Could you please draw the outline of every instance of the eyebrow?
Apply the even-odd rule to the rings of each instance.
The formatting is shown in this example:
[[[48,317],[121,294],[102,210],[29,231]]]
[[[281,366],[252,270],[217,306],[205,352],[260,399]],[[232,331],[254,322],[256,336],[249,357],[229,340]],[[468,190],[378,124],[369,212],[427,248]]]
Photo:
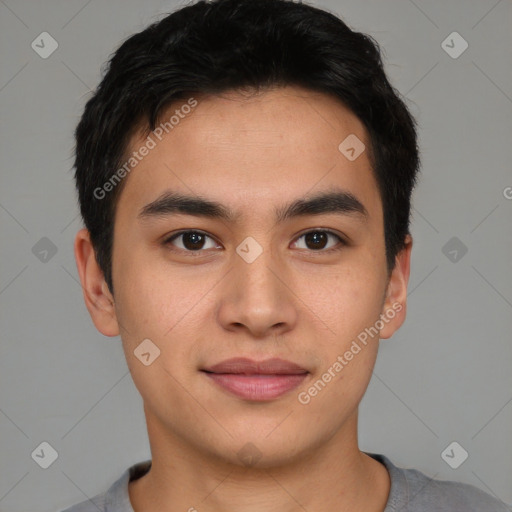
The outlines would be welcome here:
[[[198,196],[189,196],[171,191],[165,191],[156,199],[143,207],[138,214],[138,218],[143,219],[165,217],[174,214],[181,214],[223,220],[229,222],[236,222],[240,215],[221,203]],[[303,198],[296,200],[275,210],[276,222],[281,223],[292,218],[304,216],[327,214],[334,214],[354,216],[364,220],[368,219],[368,213],[362,202],[349,192],[341,190],[332,190],[319,193],[307,199]]]

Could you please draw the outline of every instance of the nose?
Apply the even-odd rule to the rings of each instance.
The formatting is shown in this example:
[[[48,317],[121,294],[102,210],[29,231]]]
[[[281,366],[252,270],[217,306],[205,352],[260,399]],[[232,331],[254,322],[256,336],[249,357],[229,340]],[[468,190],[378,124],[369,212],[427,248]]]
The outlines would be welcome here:
[[[294,328],[297,321],[298,315],[296,298],[293,293],[291,279],[289,275],[281,265],[271,257],[270,251],[264,251],[256,260],[249,263],[237,255],[234,255],[233,267],[223,287],[221,297],[217,311],[217,319],[224,329],[231,331],[245,331],[253,337],[259,339],[282,334]]]

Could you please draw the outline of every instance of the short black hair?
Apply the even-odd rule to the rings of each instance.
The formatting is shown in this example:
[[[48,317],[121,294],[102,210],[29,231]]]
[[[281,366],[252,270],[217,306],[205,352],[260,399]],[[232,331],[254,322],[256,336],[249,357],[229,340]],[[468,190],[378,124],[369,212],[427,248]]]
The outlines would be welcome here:
[[[388,273],[394,268],[395,256],[403,248],[409,229],[411,195],[419,169],[416,123],[399,94],[389,82],[384,71],[379,45],[371,36],[352,30],[336,15],[312,6],[287,0],[202,0],[181,8],[124,41],[110,59],[98,88],[87,102],[75,132],[75,177],[82,217],[89,232],[99,266],[112,293],[112,250],[116,205],[125,180],[98,199],[98,192],[125,161],[131,138],[143,126],[147,133],[155,129],[160,117],[171,103],[195,94],[212,95],[245,90],[259,91],[287,85],[298,86],[335,97],[357,116],[365,126],[371,142],[368,152],[382,201]]]

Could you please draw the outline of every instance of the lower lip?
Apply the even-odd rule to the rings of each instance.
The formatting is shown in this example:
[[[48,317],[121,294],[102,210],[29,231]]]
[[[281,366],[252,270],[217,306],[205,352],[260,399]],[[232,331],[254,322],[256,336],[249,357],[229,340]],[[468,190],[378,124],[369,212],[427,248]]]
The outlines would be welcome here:
[[[288,375],[256,375],[234,374],[221,374],[204,372],[207,376],[215,382],[221,387],[239,398],[256,401],[263,401],[273,399],[279,397],[300,385],[309,373]]]

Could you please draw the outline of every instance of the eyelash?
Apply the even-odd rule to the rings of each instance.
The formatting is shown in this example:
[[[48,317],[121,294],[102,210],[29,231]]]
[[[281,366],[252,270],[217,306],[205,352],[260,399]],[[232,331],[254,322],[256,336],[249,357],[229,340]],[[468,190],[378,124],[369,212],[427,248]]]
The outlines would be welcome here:
[[[313,229],[299,235],[295,240],[297,240],[311,233],[322,233],[333,236],[339,240],[339,244],[329,249],[309,250],[309,252],[321,254],[328,254],[339,251],[349,244],[338,234],[328,229]],[[162,243],[163,246],[168,247],[172,245],[171,242],[185,234],[195,233],[203,235],[214,240],[216,240],[205,232],[198,230],[184,230],[176,233],[165,239]],[[206,249],[199,249],[195,251],[186,249],[176,248],[172,248],[170,251],[186,253],[191,256],[200,256]]]

